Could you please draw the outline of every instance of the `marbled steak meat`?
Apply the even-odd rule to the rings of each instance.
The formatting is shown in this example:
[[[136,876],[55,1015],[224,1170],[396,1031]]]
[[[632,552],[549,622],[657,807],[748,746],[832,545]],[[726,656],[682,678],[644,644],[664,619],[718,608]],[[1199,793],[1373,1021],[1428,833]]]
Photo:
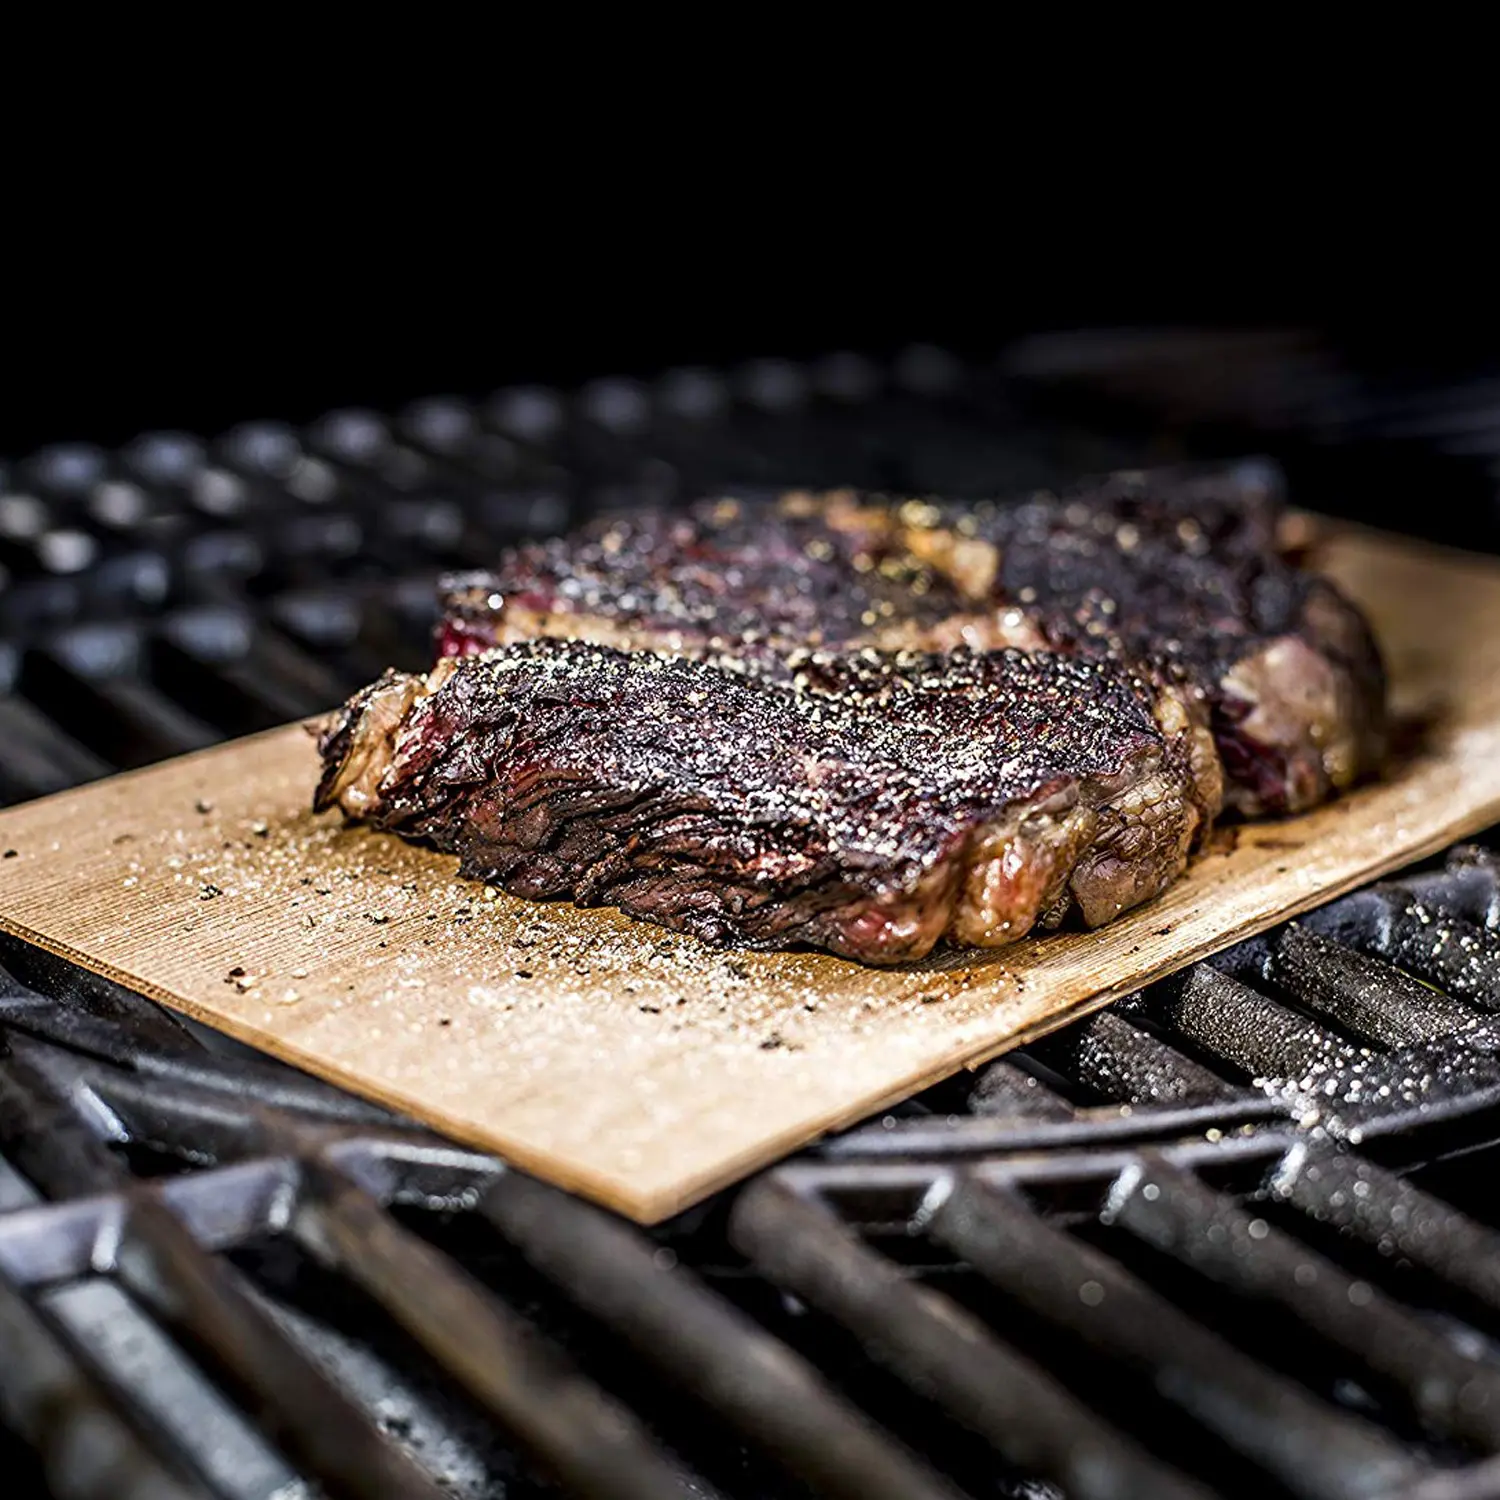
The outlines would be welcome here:
[[[1199,754],[1183,694],[1106,658],[1017,651],[791,653],[781,674],[763,674],[738,659],[694,659],[546,638],[444,661],[425,678],[391,673],[351,701],[323,734],[325,771],[317,802],[461,856],[463,872],[522,896],[601,904],[714,941],[772,948],[811,943],[866,963],[921,958],[940,940],[997,947],[1076,908],[1090,925],[1106,921],[1172,882],[1218,805],[1217,761]]]
[[[1302,811],[1348,786],[1379,763],[1384,741],[1384,680],[1377,649],[1362,616],[1327,581],[1298,567],[1277,545],[1279,509],[1265,493],[1225,471],[1117,475],[1063,496],[1044,495],[1010,504],[960,505],[853,494],[789,495],[769,501],[713,499],[682,513],[656,512],[598,522],[569,536],[512,550],[494,573],[464,575],[446,581],[442,652],[457,655],[545,635],[696,655],[727,651],[766,664],[798,648],[989,649],[1004,646],[1123,657],[1181,685],[1219,746],[1230,807],[1246,815]]]

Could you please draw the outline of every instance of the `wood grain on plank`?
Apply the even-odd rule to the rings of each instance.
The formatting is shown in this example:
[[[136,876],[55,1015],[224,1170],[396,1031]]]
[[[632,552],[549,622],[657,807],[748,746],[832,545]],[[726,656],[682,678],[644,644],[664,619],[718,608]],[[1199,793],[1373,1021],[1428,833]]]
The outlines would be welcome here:
[[[317,762],[310,739],[294,726],[0,813],[0,924],[203,1021],[644,1221],[658,1220],[798,1146],[1198,958],[1500,818],[1500,566],[1368,534],[1347,532],[1330,542],[1323,564],[1370,612],[1390,661],[1404,747],[1389,778],[1309,816],[1219,836],[1172,891],[1105,930],[1030,940],[994,954],[950,953],[901,970],[871,970],[828,955],[727,953],[612,913],[522,902],[455,878],[455,860],[307,812]]]

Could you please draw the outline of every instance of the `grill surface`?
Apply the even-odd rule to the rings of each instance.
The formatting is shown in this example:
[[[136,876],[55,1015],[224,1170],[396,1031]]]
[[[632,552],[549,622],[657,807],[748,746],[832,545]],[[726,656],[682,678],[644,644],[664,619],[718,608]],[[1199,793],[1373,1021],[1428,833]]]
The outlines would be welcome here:
[[[1478,1496],[1500,1493],[1500,1215],[1490,1188],[1500,1131],[1500,859],[1479,847],[1332,904],[810,1151],[651,1234],[163,1013],[149,1002],[16,943],[0,951],[0,1468],[20,1494],[259,1497],[309,1495],[864,1497]],[[1151,339],[1037,342],[980,371],[924,349],[883,367],[851,356],[587,387],[419,403],[396,419],[341,412],[303,431],[256,423],[213,443],[155,434],[116,454],[71,445],[11,465],[0,487],[0,796],[17,799],[318,710],[389,662],[415,666],[426,649],[432,570],[482,562],[503,542],[591,511],[733,482],[840,482],[977,493],[1143,460],[1269,449],[1288,466],[1298,498],[1331,510],[1352,496],[1378,511],[1400,488],[1340,488],[1361,474],[1410,475],[1484,504],[1432,513],[1432,529],[1492,546],[1500,425],[1477,372],[1444,389],[1364,377],[1314,340]]]

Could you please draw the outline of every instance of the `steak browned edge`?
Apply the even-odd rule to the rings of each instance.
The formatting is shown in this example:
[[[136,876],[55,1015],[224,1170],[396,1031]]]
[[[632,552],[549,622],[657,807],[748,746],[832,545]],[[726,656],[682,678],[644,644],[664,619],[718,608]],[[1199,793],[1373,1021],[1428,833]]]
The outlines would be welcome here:
[[[1261,464],[1207,470],[1120,474],[1060,496],[1043,494],[1019,502],[963,504],[854,494],[788,494],[772,501],[720,498],[677,513],[651,512],[595,523],[569,536],[512,550],[495,572],[447,579],[440,651],[451,656],[545,635],[700,656],[729,651],[771,669],[784,654],[805,647],[915,649],[1046,647],[1074,654],[1123,656],[1184,687],[1192,714],[1210,726],[1223,763],[1228,806],[1249,816],[1302,811],[1376,769],[1385,745],[1384,674],[1377,646],[1361,614],[1327,581],[1297,566],[1283,548],[1285,524],[1272,472]]]
[[[1154,895],[1181,873],[1194,840],[1217,810],[1217,785],[1203,777],[1183,695],[1109,659],[1045,652],[795,653],[775,678],[731,659],[695,660],[545,638],[439,664],[426,678],[390,673],[349,702],[322,733],[325,770],[316,803],[459,855],[462,872],[521,896],[603,905],[715,942],[776,949],[805,943],[873,964],[921,958],[941,940],[995,948],[1076,910],[1093,926]]]

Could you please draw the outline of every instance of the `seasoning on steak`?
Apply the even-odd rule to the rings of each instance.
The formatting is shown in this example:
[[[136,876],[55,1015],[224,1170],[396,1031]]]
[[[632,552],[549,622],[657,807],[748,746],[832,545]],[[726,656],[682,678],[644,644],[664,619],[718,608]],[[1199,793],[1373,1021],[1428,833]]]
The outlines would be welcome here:
[[[1050,647],[1086,653],[1102,644],[1200,691],[1224,767],[1228,805],[1248,817],[1302,811],[1347,788],[1378,765],[1385,749],[1385,683],[1378,649],[1362,615],[1329,581],[1290,562],[1277,548],[1278,515],[1266,504],[1212,503],[1206,483],[1152,486],[1148,476],[1116,476],[1094,488],[1065,498],[1046,496],[1013,505],[973,508],[934,519],[934,531],[950,525],[996,548],[995,598],[1024,605]]]
[[[1203,762],[1183,694],[1108,659],[1043,652],[794,652],[775,676],[728,658],[699,660],[547,638],[441,663],[425,678],[390,673],[348,703],[319,742],[326,766],[316,803],[460,855],[463,872],[521,896],[609,906],[713,942],[775,948],[807,943],[874,964],[922,957],[941,939],[993,948],[1076,909],[1093,926],[1156,894],[1182,872],[1192,843],[1218,808],[1217,761]]]
[[[842,491],[818,496],[800,492],[755,500],[728,498],[703,501],[685,512],[647,511],[596,522],[571,534],[511,549],[496,572],[456,575],[444,580],[440,654],[463,655],[545,636],[680,654],[747,653],[767,659],[795,650],[871,645],[878,648],[943,650],[958,645],[988,648],[1044,644],[1018,611],[1008,620],[992,608],[993,547],[960,539],[928,561],[906,545],[910,530],[890,502]]]
[[[448,579],[440,651],[455,656],[545,635],[684,654],[735,653],[774,671],[777,659],[798,648],[1049,648],[1082,655],[1119,654],[1188,687],[1195,714],[1210,724],[1225,768],[1228,804],[1245,815],[1300,811],[1347,787],[1378,764],[1384,741],[1384,680],[1378,652],[1362,616],[1329,583],[1297,567],[1277,545],[1282,516],[1260,468],[1118,475],[1063,497],[1044,495],[1014,504],[955,504],[852,494],[702,502],[685,513],[652,513],[596,523],[570,536],[513,550],[495,572]]]

